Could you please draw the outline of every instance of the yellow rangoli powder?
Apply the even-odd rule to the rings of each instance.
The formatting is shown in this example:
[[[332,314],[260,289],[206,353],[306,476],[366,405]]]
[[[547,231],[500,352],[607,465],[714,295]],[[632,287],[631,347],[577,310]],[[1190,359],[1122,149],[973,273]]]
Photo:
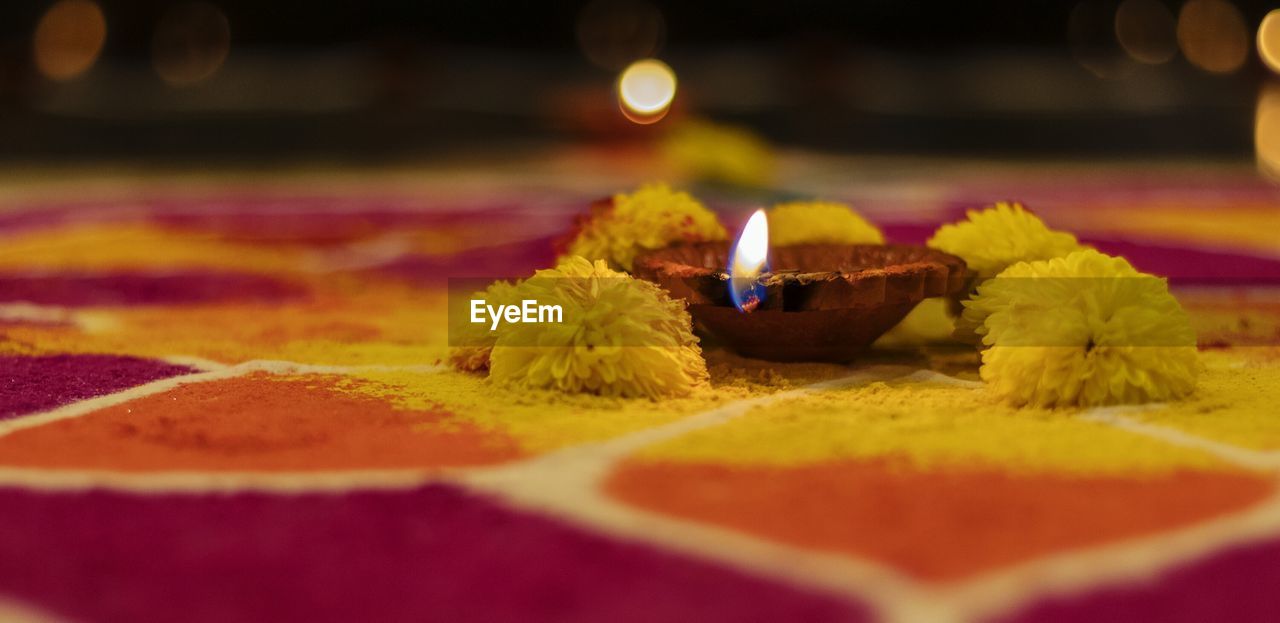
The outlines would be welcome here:
[[[220,240],[213,234],[181,233],[143,224],[87,224],[47,231],[40,230],[8,238],[0,254],[0,267],[105,271],[116,269],[212,268],[289,273],[298,271],[308,254],[303,248],[284,245],[267,246],[239,244]]]
[[[1198,435],[1250,448],[1263,449],[1280,449],[1280,363],[1280,349],[1273,347],[1239,347],[1228,350],[1210,350],[1200,353],[1204,369],[1194,393],[1186,400],[1156,405],[1137,416],[1150,423],[1174,427]]]
[[[431,373],[403,371],[369,372],[358,374],[359,379],[374,382],[355,385],[349,390],[377,396],[402,408],[417,409],[441,407],[480,427],[500,429],[518,440],[524,450],[535,452],[606,439],[671,422],[733,401],[763,396],[816,382],[849,374],[851,369],[825,364],[774,364],[745,359],[721,352],[713,352],[709,354],[710,387],[703,388],[684,398],[658,400],[613,398],[584,394],[508,389],[490,382],[482,375],[449,370]]]
[[[983,387],[969,387],[945,382],[900,380],[819,392],[756,409],[722,426],[701,430],[643,451],[642,459],[683,462],[752,465],[797,466],[852,459],[893,459],[918,468],[957,466],[1006,469],[1015,472],[1046,472],[1082,474],[1157,474],[1185,468],[1221,466],[1221,462],[1202,452],[1184,449],[1080,418],[1078,411],[1017,408],[1002,405]]]

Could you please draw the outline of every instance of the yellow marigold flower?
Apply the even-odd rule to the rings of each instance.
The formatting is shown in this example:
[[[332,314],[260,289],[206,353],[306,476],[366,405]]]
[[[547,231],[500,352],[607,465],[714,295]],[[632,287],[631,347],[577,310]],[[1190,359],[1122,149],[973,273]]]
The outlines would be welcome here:
[[[580,256],[590,260],[606,260],[611,267],[629,271],[637,254],[645,250],[660,248],[678,242],[692,242],[726,239],[727,233],[714,214],[688,193],[674,191],[664,184],[647,184],[630,194],[617,194],[610,204],[596,209],[591,216],[580,220],[576,234],[568,244],[562,257]]]
[[[982,210],[968,211],[966,221],[942,226],[926,244],[931,247],[956,255],[965,260],[969,268],[977,272],[980,279],[988,279],[1017,262],[1043,260],[1062,256],[1083,248],[1072,234],[1049,229],[1038,217],[1026,210],[1021,204],[1001,202]]]
[[[467,371],[482,371],[489,369],[490,353],[498,335],[486,325],[456,322],[449,327],[451,344],[456,344],[449,350],[449,362],[457,369]],[[506,281],[496,281],[484,290],[475,293],[469,298],[482,300],[491,305],[505,305],[518,304],[522,298],[517,285]]]
[[[569,257],[553,269],[540,271],[520,286],[522,296],[546,304],[555,304],[563,307],[563,323],[512,325],[499,337],[491,355],[490,377],[497,382],[522,387],[625,397],[654,398],[685,395],[708,380],[708,373],[696,337],[691,332],[691,320],[682,301],[671,299],[661,287],[608,268],[604,261],[591,262],[581,257]]]
[[[746,129],[700,120],[690,120],[675,124],[662,140],[661,149],[664,158],[677,174],[700,179],[756,187],[767,186],[772,179],[775,165],[773,152],[765,141]]]
[[[944,298],[929,298],[922,301],[896,325],[875,342],[875,346],[883,348],[899,348],[949,342],[953,336],[955,321],[949,309],[950,299]]]
[[[1168,290],[1166,280],[1138,272],[1126,260],[1084,249],[1061,258],[1016,264],[979,286],[974,296],[964,303],[962,321],[972,325],[988,347],[982,354],[981,376],[1001,398],[1018,405],[1053,406],[1087,406],[1169,400],[1185,396],[1193,390],[1199,369],[1195,335],[1186,313]]]
[[[884,238],[881,232],[847,205],[833,202],[812,201],[778,204],[768,211],[770,242],[774,246],[814,243],[843,244],[883,244]]]

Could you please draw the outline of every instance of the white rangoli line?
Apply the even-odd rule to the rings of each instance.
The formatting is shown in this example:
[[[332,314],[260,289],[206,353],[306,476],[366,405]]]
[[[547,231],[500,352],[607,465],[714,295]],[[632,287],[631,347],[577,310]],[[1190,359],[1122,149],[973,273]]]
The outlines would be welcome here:
[[[1159,409],[1162,405],[1105,407],[1086,411],[1081,417],[1174,445],[1203,451],[1231,464],[1255,470],[1271,470],[1280,469],[1280,457],[1271,452],[1253,450],[1206,438],[1181,430],[1128,417],[1128,413],[1138,413]]]
[[[107,486],[124,490],[190,492],[263,490],[283,493],[412,488],[430,482],[448,482],[501,498],[516,507],[547,513],[597,531],[722,563],[797,586],[822,590],[872,606],[887,621],[929,620],[950,623],[974,621],[1005,613],[1040,599],[1150,577],[1164,569],[1195,560],[1230,546],[1258,541],[1280,534],[1280,493],[1249,509],[1181,529],[1110,545],[1054,554],[962,581],[937,585],[918,581],[876,561],[789,546],[728,529],[650,512],[613,500],[603,493],[602,484],[617,464],[643,447],[732,420],[755,408],[826,389],[897,378],[980,388],[982,384],[923,369],[903,374],[902,369],[882,366],[795,390],[729,403],[694,416],[597,443],[585,444],[498,467],[449,470],[378,470],[301,473],[230,472],[172,472],[159,474],[17,469],[0,469],[0,482],[59,489]],[[333,374],[387,370],[440,371],[444,366],[330,366],[278,361],[252,361],[234,365],[202,365],[210,371],[158,381],[1,424],[0,434],[80,415],[189,383],[204,382],[259,372],[275,374]],[[1275,453],[1252,451],[1124,416],[1134,407],[1087,410],[1081,417],[1175,445],[1203,450],[1235,465],[1253,469],[1276,469]],[[200,363],[192,358],[173,357],[166,361]]]
[[[857,602],[887,605],[892,597],[892,610],[919,614],[933,603],[915,592],[915,583],[887,566],[843,556],[791,547],[716,527],[664,516],[631,507],[606,497],[599,486],[617,463],[639,448],[728,421],[758,407],[825,389],[893,378],[905,374],[907,369],[880,367],[798,389],[735,402],[681,420],[598,443],[576,446],[524,461],[493,468],[446,470],[378,470],[301,473],[220,472],[174,472],[142,474],[88,470],[41,470],[0,468],[0,484],[19,484],[49,490],[76,490],[101,487],[138,492],[198,492],[261,491],[288,493],[410,488],[431,482],[448,482],[475,491],[494,494],[521,507],[555,511],[556,518],[585,525],[597,531],[642,539],[655,533],[668,533],[658,544],[758,572],[802,587],[823,589],[856,598]],[[22,419],[34,421],[19,429],[78,416],[188,383],[212,381],[262,371],[277,373],[327,373],[374,369],[404,369],[391,366],[320,366],[273,361],[254,361],[207,372],[171,378]]]
[[[207,372],[226,369],[234,366],[234,364],[228,364],[197,356],[177,355],[173,356],[160,357],[159,360],[172,365],[186,366],[200,372]]]
[[[11,485],[53,490],[76,490],[100,487],[133,492],[206,492],[261,491],[285,493],[310,491],[331,492],[365,489],[410,488],[440,479],[453,469],[338,470],[307,472],[206,471],[126,472],[103,470],[80,470],[0,467],[0,486]],[[362,372],[407,371],[435,374],[448,368],[442,365],[323,365],[271,360],[255,360],[233,365],[221,364],[184,356],[160,358],[167,362],[206,368],[201,372],[162,379],[117,392],[75,402],[47,411],[0,422],[0,437],[18,431],[78,417],[145,397],[166,392],[183,385],[231,379],[258,372],[276,375],[309,374],[357,374]]]
[[[909,368],[877,366],[840,378],[766,396],[737,401],[674,422],[596,443],[577,446],[512,464],[466,472],[451,479],[471,489],[496,496],[514,507],[546,514],[606,534],[630,540],[645,542],[673,551],[713,561],[802,588],[824,590],[872,607],[885,619],[951,621],[945,610],[939,610],[926,587],[888,566],[878,562],[791,546],[708,524],[661,515],[616,501],[603,492],[604,482],[619,463],[641,448],[736,419],[753,409],[828,389],[893,379],[909,374]]]
[[[250,372],[261,372],[277,375],[302,374],[355,374],[371,372],[403,372],[434,373],[451,369],[446,364],[415,364],[393,365],[375,364],[347,365],[311,364],[277,360],[251,360],[232,367],[243,368]]]
[[[169,391],[183,385],[223,380],[258,372],[276,375],[303,374],[348,374],[366,372],[397,371],[409,371],[432,373],[447,369],[443,364],[394,366],[390,365],[362,365],[350,366],[309,364],[271,360],[255,360],[233,365],[221,365],[215,364],[205,371],[156,380],[116,392],[73,402],[47,411],[35,413],[0,422],[0,437],[18,431],[62,420],[80,417],[102,409],[123,404],[133,400]],[[191,360],[185,357],[176,356],[161,359],[173,363]]]
[[[981,382],[962,379],[944,374],[933,370],[925,369],[920,369],[913,373],[902,378],[902,380],[925,382],[932,382],[965,388],[974,389],[982,388],[985,385]]]
[[[736,418],[752,408],[822,388],[868,380],[857,376],[731,405],[665,425],[594,445],[576,447],[518,464],[463,474],[460,482],[500,496],[516,506],[547,513],[611,534],[718,561],[770,577],[843,595],[871,605],[886,621],[977,621],[1012,611],[1043,598],[1149,578],[1162,571],[1238,545],[1270,538],[1280,533],[1280,492],[1246,509],[1182,528],[1108,545],[1061,552],[957,582],[931,585],[905,576],[890,567],[874,561],[792,547],[729,530],[633,508],[601,494],[601,484],[616,463],[641,447]],[[1173,445],[1203,450],[1229,463],[1254,470],[1276,468],[1267,453],[1251,451],[1165,427],[1139,422],[1123,416],[1132,406],[1089,410],[1080,416]],[[921,369],[898,379],[940,382],[978,389],[983,384]]]
[[[1206,557],[1229,547],[1253,543],[1280,535],[1280,489],[1266,499],[1245,509],[1181,528],[1130,539],[1112,544],[1067,551],[1031,560],[965,580],[936,587],[934,596],[948,605],[962,621],[978,621],[1008,613],[1046,597],[1076,594],[1092,589],[1152,578],[1161,572]],[[1179,430],[1134,419],[1125,415],[1159,409],[1164,405],[1136,405],[1094,408],[1079,414],[1082,419],[1097,422],[1172,445],[1203,451],[1227,463],[1250,470],[1274,472],[1280,465],[1269,453],[1254,451],[1198,436]]]
[[[186,384],[213,381],[236,377],[248,372],[237,366],[223,369],[165,378],[150,382],[117,392],[74,402],[46,411],[0,422],[0,437],[22,430],[32,428],[59,421],[83,416],[98,410],[122,404],[140,398],[165,392]]]
[[[937,589],[936,597],[948,603],[963,620],[978,621],[1009,613],[1045,598],[1078,594],[1094,589],[1153,579],[1162,572],[1196,561],[1234,546],[1242,546],[1280,536],[1280,492],[1246,509],[1186,527],[1091,548],[1071,551],[1032,560]]]
[[[599,532],[653,542],[667,549],[694,554],[805,588],[818,588],[896,613],[892,618],[944,620],[943,614],[930,610],[932,602],[916,592],[917,584],[885,565],[780,544],[712,526],[656,514],[619,503],[603,494],[600,486],[615,464],[644,446],[728,421],[758,407],[825,389],[899,377],[905,370],[880,367],[795,390],[730,403],[688,418],[602,442],[578,446],[497,468],[445,470],[379,470],[302,473],[208,472],[175,472],[144,474],[90,470],[43,470],[0,468],[0,484],[19,484],[47,490],[76,490],[101,487],[136,492],[200,492],[265,491],[284,493],[333,492],[374,488],[403,490],[432,482],[445,482],[502,498],[517,507],[550,511],[559,519],[577,523]],[[230,378],[258,371],[278,373],[332,372],[389,368],[382,366],[319,366],[281,362],[255,361],[202,373],[166,379],[25,418],[27,425],[0,428],[0,434],[81,415],[185,384]]]

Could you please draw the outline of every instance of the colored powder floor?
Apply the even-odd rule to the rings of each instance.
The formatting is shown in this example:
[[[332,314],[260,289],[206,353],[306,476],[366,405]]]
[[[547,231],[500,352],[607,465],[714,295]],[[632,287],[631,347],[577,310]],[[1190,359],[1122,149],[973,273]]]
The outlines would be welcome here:
[[[856,621],[1279,620],[1280,555],[1280,247],[1257,231],[1280,212],[1280,192],[1243,171],[1113,170],[1101,175],[1047,166],[936,175],[902,172],[863,195],[867,182],[841,164],[809,159],[783,186],[854,204],[894,242],[920,243],[935,227],[993,199],[1020,198],[1051,224],[1167,278],[1198,331],[1204,370],[1195,394],[1179,403],[1096,410],[1013,409],[996,401],[977,380],[977,359],[922,315],[855,364],[769,364],[707,347],[712,386],[680,400],[648,401],[514,391],[445,367],[447,278],[521,276],[552,261],[550,242],[592,198],[617,190],[557,172],[554,158],[510,176],[496,168],[461,176],[435,170],[391,185],[369,172],[277,181],[265,176],[198,191],[126,178],[99,200],[43,183],[0,202],[0,620],[187,621]],[[770,200],[701,189],[732,223],[749,205]],[[546,172],[536,187],[523,186],[529,170]]]

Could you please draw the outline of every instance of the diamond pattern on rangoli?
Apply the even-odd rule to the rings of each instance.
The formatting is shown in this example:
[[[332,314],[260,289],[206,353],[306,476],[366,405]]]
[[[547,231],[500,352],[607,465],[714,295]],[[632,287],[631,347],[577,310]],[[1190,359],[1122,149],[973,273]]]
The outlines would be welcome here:
[[[38,205],[0,217],[0,593],[26,611],[79,620],[421,620],[424,612],[445,619],[580,621],[617,620],[988,621],[1273,619],[1280,525],[1280,421],[1273,415],[1280,385],[1280,313],[1274,285],[1280,265],[1257,219],[1273,219],[1280,200],[1267,188],[1192,194],[1189,203],[1128,194],[1122,211],[1103,193],[1056,191],[1031,179],[1019,188],[1044,217],[1144,269],[1170,276],[1200,335],[1205,369],[1196,395],[1180,404],[1083,411],[1010,410],[991,401],[976,381],[974,352],[932,348],[878,352],[854,366],[761,363],[706,346],[713,387],[688,398],[660,402],[518,392],[446,368],[445,278],[519,276],[551,262],[550,240],[590,196],[535,195],[494,200],[463,194],[435,200],[375,193],[135,197],[119,203]],[[861,203],[892,239],[916,241],[990,189],[973,183],[915,206],[922,221],[894,217],[898,206],[880,193]],[[1207,205],[1222,218],[1207,229],[1188,216]]]

